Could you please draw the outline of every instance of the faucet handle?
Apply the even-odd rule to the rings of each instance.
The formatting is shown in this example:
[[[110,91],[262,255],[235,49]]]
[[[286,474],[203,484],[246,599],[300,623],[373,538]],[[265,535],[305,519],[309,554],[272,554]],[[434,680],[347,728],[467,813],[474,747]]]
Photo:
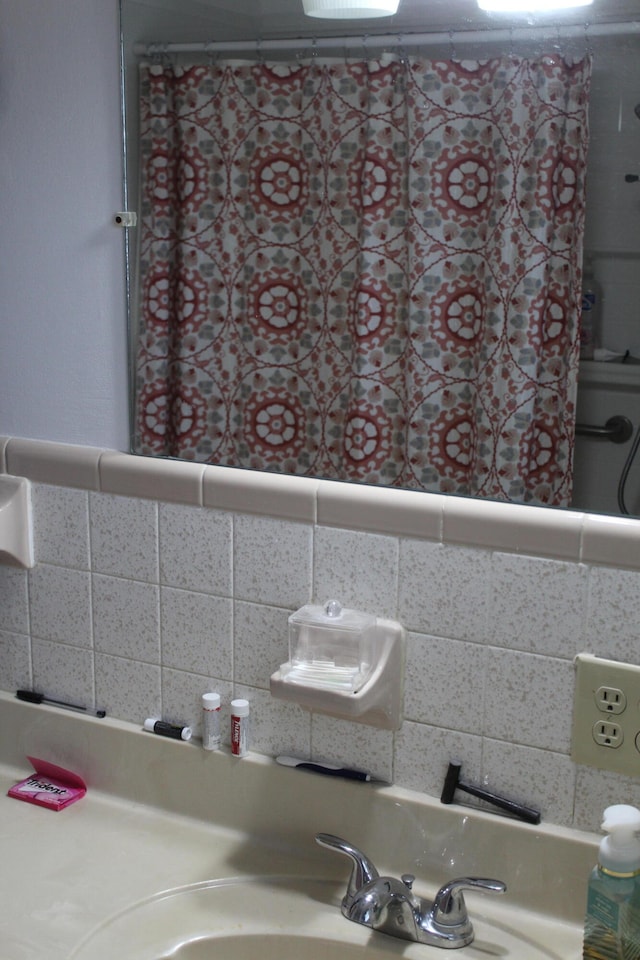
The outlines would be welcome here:
[[[469,920],[462,890],[477,888],[501,894],[506,893],[506,886],[502,881],[486,878],[464,877],[452,880],[443,885],[437,893],[433,901],[432,914],[434,923],[440,926],[456,926],[469,924]]]
[[[334,835],[325,833],[318,833],[315,839],[318,844],[334,850],[351,858],[353,864],[346,895],[343,902],[348,905],[359,891],[368,883],[379,878],[379,873],[372,861],[362,852],[347,841]]]

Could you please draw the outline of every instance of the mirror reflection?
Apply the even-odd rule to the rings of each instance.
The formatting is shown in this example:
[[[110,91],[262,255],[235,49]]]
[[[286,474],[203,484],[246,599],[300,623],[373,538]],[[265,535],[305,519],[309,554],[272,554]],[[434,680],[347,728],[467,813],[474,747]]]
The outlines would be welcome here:
[[[139,210],[138,228],[128,239],[132,285],[132,366],[135,385],[133,452],[258,469],[605,512],[639,512],[640,474],[635,468],[636,429],[640,420],[637,263],[640,258],[640,121],[639,30],[629,19],[640,2],[605,5],[610,19],[590,15],[591,23],[491,20],[462,2],[434,23],[405,0],[409,32],[366,34],[359,23],[324,21],[325,37],[299,13],[297,0],[280,4],[272,25],[268,16],[205,15],[218,4],[191,3],[179,18],[168,0],[152,4],[123,0],[130,206]]]

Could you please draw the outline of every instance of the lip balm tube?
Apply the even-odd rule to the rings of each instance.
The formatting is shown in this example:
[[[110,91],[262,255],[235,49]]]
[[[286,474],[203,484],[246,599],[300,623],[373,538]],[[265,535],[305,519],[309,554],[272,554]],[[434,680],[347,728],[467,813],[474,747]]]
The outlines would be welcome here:
[[[202,744],[204,749],[211,751],[219,749],[221,741],[220,724],[220,694],[213,692],[202,694],[202,719],[203,725]]]
[[[249,701],[245,699],[236,699],[231,701],[231,749],[232,755],[239,757],[245,756],[248,752],[249,736]]]
[[[192,731],[190,727],[171,724],[158,718],[147,718],[143,723],[144,730],[163,736],[175,739],[187,741],[191,739]]]

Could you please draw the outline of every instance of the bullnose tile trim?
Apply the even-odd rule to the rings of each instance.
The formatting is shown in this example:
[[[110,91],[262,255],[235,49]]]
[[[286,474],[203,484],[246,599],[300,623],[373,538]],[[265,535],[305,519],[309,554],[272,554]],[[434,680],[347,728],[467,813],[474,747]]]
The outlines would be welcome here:
[[[584,521],[581,560],[586,563],[601,564],[640,569],[640,521],[625,517],[604,516],[593,514],[587,514]]]
[[[10,438],[5,449],[6,471],[11,474],[25,477],[31,481],[60,486],[73,487],[95,491],[99,490],[99,461],[105,450],[93,447],[19,438]]]
[[[442,519],[446,497],[436,494],[331,481],[320,481],[318,487],[318,523],[322,525],[369,531],[400,536],[410,536],[440,541],[442,537]]]
[[[318,481],[314,479],[266,472],[258,472],[222,466],[207,466],[204,473],[203,498],[204,506],[244,513],[262,514],[296,521],[315,522]]]
[[[202,506],[202,480],[205,469],[204,465],[177,460],[159,459],[109,451],[104,453],[100,460],[100,491],[105,493],[199,506]]]
[[[444,531],[443,538],[446,543],[483,547],[525,554],[541,555],[578,562],[580,558],[581,533],[584,517],[582,513],[542,507],[456,497],[448,497],[444,509]]]
[[[640,520],[606,516],[384,488],[168,460],[146,458],[93,447],[0,436],[0,471],[36,482],[270,516],[313,523],[452,543],[640,570]]]

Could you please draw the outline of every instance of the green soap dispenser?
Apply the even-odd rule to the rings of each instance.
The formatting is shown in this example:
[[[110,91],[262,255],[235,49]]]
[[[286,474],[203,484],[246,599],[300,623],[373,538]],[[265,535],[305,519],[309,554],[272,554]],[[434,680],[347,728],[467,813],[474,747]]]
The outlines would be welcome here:
[[[601,829],[608,834],[600,843],[598,862],[589,879],[584,935],[583,957],[592,960],[640,960],[640,826],[640,810],[626,804],[618,804],[606,808]]]

